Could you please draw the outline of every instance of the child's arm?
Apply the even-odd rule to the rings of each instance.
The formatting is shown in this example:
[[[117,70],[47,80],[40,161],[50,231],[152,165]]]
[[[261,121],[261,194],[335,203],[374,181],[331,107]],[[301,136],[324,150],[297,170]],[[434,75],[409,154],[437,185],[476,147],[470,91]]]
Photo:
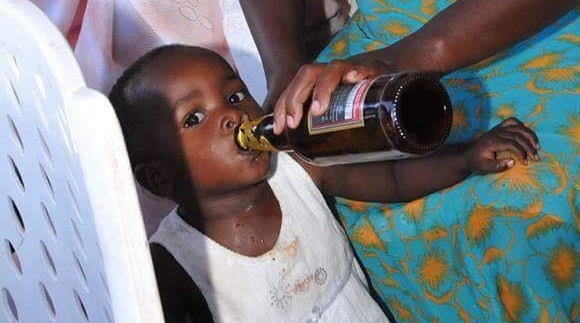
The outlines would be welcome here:
[[[166,322],[186,322],[186,316],[189,316],[193,322],[213,322],[211,313],[201,292],[188,275],[167,250],[161,246],[155,243],[150,246],[157,282],[165,319]]]
[[[511,159],[496,159],[496,153],[508,150],[514,153],[522,163],[527,164],[528,159],[537,160],[538,141],[536,135],[519,121],[512,118],[503,122],[477,139],[467,144],[443,148],[440,152],[428,157],[387,162],[382,162],[326,167],[318,167],[301,161],[319,187],[325,194],[363,201],[386,202],[405,202],[421,197],[450,186],[462,180],[472,173],[482,174],[504,171],[513,166],[515,161]]]

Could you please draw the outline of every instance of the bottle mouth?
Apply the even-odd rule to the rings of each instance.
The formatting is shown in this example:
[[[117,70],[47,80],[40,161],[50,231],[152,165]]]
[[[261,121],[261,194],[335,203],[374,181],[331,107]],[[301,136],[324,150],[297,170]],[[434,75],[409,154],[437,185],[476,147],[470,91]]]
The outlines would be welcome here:
[[[409,79],[399,87],[399,92],[396,99],[396,104],[400,106],[400,109],[395,110],[396,126],[400,134],[411,147],[422,151],[429,151],[437,148],[443,144],[448,137],[451,130],[452,122],[452,108],[450,100],[445,89],[438,79],[427,75],[417,75],[416,77]]]
[[[271,115],[266,115],[261,118],[252,120],[247,120],[242,122],[235,128],[234,133],[234,140],[238,147],[240,149],[244,151],[252,150],[259,151],[275,151],[275,148],[270,142],[262,133],[260,130],[259,124],[266,118],[272,118]]]

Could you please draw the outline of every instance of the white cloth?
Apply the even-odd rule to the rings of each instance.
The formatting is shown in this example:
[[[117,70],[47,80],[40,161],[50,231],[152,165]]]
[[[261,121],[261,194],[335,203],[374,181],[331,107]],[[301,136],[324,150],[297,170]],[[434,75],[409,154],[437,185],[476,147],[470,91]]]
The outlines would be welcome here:
[[[180,43],[204,47],[215,51],[228,60],[246,82],[251,93],[258,102],[262,101],[266,94],[266,82],[261,60],[245,19],[238,0],[203,1],[195,0],[89,0],[87,6],[79,39],[75,50],[75,54],[87,81],[88,86],[107,94],[114,82],[127,67],[139,57],[148,51],[162,45],[174,43]]]
[[[287,154],[279,153],[276,171],[268,181],[279,202],[282,212],[282,223],[278,239],[272,250],[260,256],[250,257],[236,253],[220,245],[183,221],[175,210],[162,221],[157,231],[150,239],[150,243],[158,243],[168,250],[189,275],[202,292],[216,322],[388,322],[387,318],[369,294],[365,278],[355,258],[343,230],[333,216],[322,195],[304,169]]]

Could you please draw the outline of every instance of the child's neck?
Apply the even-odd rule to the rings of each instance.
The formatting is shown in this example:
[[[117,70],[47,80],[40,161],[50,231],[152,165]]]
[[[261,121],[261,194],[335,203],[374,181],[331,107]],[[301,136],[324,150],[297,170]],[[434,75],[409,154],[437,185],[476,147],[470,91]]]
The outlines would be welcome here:
[[[187,222],[214,240],[230,249],[245,255],[252,256],[261,254],[271,249],[276,243],[281,224],[281,211],[277,200],[266,180],[257,185],[229,194],[222,194],[218,196],[204,197],[198,199],[199,204],[195,206],[187,205],[181,205],[179,209],[180,216]]]

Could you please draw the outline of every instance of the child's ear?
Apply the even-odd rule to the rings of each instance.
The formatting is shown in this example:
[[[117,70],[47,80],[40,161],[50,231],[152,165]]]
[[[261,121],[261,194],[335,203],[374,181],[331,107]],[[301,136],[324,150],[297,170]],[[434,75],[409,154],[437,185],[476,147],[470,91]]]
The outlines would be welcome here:
[[[172,197],[175,189],[175,180],[170,171],[162,163],[155,161],[144,164],[140,164],[135,167],[134,171],[137,181],[144,187],[152,193],[158,196],[166,198]]]

